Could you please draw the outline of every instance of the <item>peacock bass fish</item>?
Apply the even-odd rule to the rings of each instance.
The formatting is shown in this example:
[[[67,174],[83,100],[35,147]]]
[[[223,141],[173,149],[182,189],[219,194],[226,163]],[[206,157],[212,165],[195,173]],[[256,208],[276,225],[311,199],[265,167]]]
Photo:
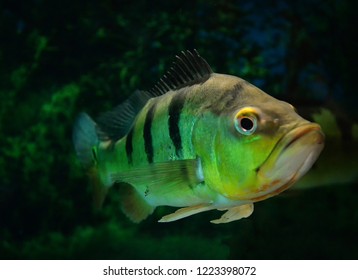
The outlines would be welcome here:
[[[308,121],[298,115],[292,105],[276,99],[244,80],[235,76],[214,73],[208,63],[195,50],[183,52],[177,56],[171,68],[150,91],[137,91],[123,103],[111,111],[103,114],[94,122],[86,113],[81,113],[75,122],[73,137],[76,153],[83,166],[89,170],[89,174],[97,194],[97,204],[101,204],[109,188],[116,183],[120,183],[120,201],[123,212],[134,222],[140,222],[153,212],[157,206],[165,206],[181,207],[177,211],[161,218],[158,222],[170,222],[202,212],[215,209],[226,212],[218,219],[210,221],[217,224],[229,222],[250,216],[253,211],[253,203],[272,197],[286,190],[308,171],[316,160],[324,146],[324,135],[319,125]]]

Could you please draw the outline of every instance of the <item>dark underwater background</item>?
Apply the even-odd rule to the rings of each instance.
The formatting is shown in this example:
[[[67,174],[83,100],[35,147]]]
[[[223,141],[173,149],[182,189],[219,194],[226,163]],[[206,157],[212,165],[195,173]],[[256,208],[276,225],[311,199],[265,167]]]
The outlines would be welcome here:
[[[318,0],[234,1],[214,0],[180,1],[114,1],[29,0],[25,1],[1,1],[0,7],[0,259],[358,259],[358,183],[348,171],[355,173],[357,159],[357,142],[350,131],[357,119],[357,74],[358,31],[356,17],[358,1]],[[326,182],[322,187],[311,184],[309,188],[297,189],[256,204],[253,216],[230,224],[214,225],[208,222],[219,216],[219,212],[202,213],[173,223],[161,224],[155,221],[176,209],[167,207],[158,208],[146,221],[134,225],[121,213],[118,203],[118,191],[112,189],[103,208],[97,211],[93,206],[91,191],[84,172],[76,160],[72,143],[72,125],[77,114],[83,110],[94,116],[117,105],[137,89],[150,89],[169,66],[174,56],[183,50],[196,48],[216,72],[237,75],[251,82],[273,96],[290,102],[298,108],[326,106],[337,116],[337,128],[342,139],[334,139],[326,145],[327,157],[321,157],[316,166],[323,166],[319,178]],[[333,168],[338,174],[347,179],[345,183],[327,180],[335,158]],[[324,131],[330,135],[335,131]]]

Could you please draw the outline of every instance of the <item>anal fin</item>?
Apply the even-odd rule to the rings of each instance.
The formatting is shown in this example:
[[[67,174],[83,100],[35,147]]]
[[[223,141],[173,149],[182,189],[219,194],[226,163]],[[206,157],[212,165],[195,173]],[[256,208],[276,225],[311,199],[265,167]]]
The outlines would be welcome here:
[[[129,184],[122,183],[119,189],[120,192],[121,208],[125,215],[132,221],[136,223],[140,222],[146,218],[151,214],[152,214],[155,208],[154,206],[150,205],[145,201],[143,197],[141,197],[134,187]]]
[[[95,208],[100,209],[102,206],[106,196],[109,188],[104,186],[100,180],[98,175],[98,171],[96,167],[93,167],[89,169],[88,174],[89,180],[92,187],[93,193],[93,199]]]
[[[249,204],[242,205],[234,207],[228,209],[228,211],[223,214],[220,219],[212,220],[211,223],[217,224],[226,223],[248,217],[253,213],[254,208],[253,203],[249,203]]]
[[[214,209],[212,205],[210,204],[199,204],[201,205],[192,206],[178,209],[178,210],[171,214],[165,216],[161,218],[158,222],[170,222],[178,220],[195,214],[206,211]]]

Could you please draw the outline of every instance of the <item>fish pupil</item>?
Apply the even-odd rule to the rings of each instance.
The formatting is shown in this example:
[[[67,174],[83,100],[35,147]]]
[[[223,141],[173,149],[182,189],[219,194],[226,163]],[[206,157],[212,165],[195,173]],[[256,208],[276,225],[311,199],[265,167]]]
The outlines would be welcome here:
[[[245,117],[240,120],[240,125],[244,131],[249,131],[253,129],[254,125],[253,121],[249,118]]]

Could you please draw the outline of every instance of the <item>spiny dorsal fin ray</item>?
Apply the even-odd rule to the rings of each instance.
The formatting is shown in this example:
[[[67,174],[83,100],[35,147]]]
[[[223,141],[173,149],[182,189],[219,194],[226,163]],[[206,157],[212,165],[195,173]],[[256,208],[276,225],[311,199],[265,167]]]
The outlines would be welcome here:
[[[213,72],[208,63],[202,58],[195,48],[193,52],[188,51],[183,51],[178,55],[170,68],[162,78],[156,83],[152,89],[147,92],[145,91],[137,91],[124,102],[112,110],[103,114],[98,118],[97,123],[98,127],[97,132],[98,136],[101,141],[111,140],[116,141],[118,140],[127,134],[132,126],[136,116],[150,98],[159,96],[164,94],[171,90],[175,90],[196,84],[202,83],[208,79]]]
[[[198,52],[194,48],[194,52],[186,51],[182,51],[181,54],[177,55],[176,58],[171,67],[166,73],[149,92],[154,96],[159,96],[166,93],[170,90],[174,90],[182,88],[188,86],[196,84],[201,83],[208,79],[213,72],[211,68],[204,58],[202,58]]]

